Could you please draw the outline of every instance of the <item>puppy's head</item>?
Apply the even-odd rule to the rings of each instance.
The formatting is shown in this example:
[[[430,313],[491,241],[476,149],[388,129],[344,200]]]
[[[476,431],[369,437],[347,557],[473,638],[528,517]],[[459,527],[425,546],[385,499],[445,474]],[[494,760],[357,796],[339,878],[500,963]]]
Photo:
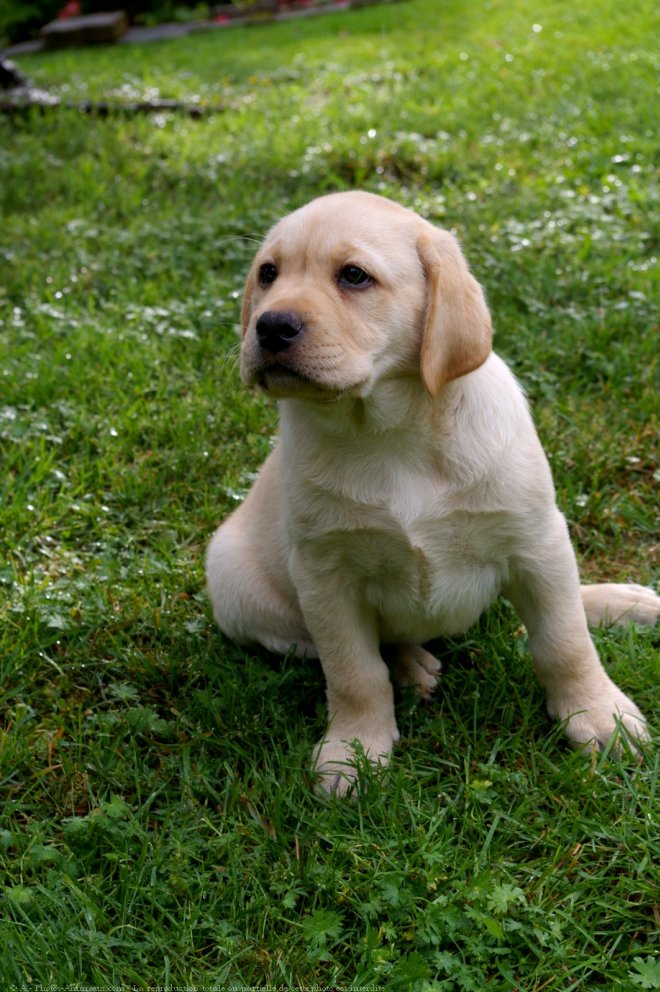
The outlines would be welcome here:
[[[367,397],[379,381],[398,376],[420,376],[433,397],[444,384],[479,367],[491,351],[490,320],[481,289],[471,275],[455,238],[393,202],[370,193],[348,192],[321,197],[281,220],[268,234],[249,272],[242,308],[243,340],[241,350],[241,374],[247,385],[258,385],[273,397],[297,397],[324,400],[344,395]]]

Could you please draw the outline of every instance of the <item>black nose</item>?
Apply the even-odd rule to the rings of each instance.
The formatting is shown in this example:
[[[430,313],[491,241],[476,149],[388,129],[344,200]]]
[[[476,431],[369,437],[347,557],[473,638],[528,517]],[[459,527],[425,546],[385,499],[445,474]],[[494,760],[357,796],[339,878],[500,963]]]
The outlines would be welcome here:
[[[278,352],[288,348],[295,338],[299,336],[304,329],[304,322],[297,314],[287,311],[267,311],[258,318],[256,325],[256,333],[261,348],[270,352]]]

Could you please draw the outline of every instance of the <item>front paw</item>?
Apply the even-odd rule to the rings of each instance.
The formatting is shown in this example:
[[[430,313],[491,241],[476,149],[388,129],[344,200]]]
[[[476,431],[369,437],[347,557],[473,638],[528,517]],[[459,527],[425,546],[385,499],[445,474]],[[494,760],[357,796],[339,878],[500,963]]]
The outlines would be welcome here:
[[[383,767],[387,764],[394,745],[399,736],[398,731],[395,727],[391,729],[361,734],[359,730],[339,736],[334,732],[327,735],[316,748],[314,756],[314,770],[317,777],[314,789],[320,794],[326,793],[339,796],[345,796],[354,790],[359,774],[360,760],[363,755],[374,765]]]
[[[574,694],[548,700],[549,714],[565,722],[565,733],[574,747],[591,751],[604,749],[611,743],[618,752],[624,741],[631,750],[636,751],[635,742],[640,743],[648,739],[649,735],[645,719],[636,705],[613,683],[609,680],[594,690],[581,694]]]

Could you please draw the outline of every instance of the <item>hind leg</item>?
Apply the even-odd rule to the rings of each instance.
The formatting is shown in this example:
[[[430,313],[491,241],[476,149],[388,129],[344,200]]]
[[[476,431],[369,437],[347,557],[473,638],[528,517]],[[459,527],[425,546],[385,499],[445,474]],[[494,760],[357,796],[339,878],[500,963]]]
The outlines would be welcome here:
[[[582,585],[580,591],[588,623],[593,626],[601,624],[608,625],[632,622],[643,625],[655,625],[660,618],[660,597],[652,589],[636,584],[603,583],[592,585]]]
[[[411,644],[401,644],[384,648],[383,653],[390,666],[394,679],[398,685],[413,687],[418,697],[424,700],[429,700],[435,691],[441,671],[441,663],[437,658],[419,645]]]
[[[276,653],[286,653],[291,650],[299,656],[318,657],[317,651],[305,626],[294,589],[283,562],[281,568],[274,570],[265,548],[246,525],[242,515],[243,506],[218,528],[209,545],[206,562],[207,587],[215,618],[221,630],[230,638],[241,644],[259,644]]]

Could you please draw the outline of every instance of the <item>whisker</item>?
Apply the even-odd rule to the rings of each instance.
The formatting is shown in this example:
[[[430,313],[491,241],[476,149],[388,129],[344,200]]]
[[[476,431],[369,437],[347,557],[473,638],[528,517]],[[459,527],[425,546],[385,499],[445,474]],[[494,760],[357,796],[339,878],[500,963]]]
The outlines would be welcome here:
[[[263,240],[263,236],[251,234],[229,234],[220,236],[216,239],[216,243],[235,241],[242,241],[247,243],[260,245]]]
[[[238,368],[240,356],[240,345],[236,344],[225,353],[221,362],[220,369],[223,374],[230,374],[235,377],[238,377]]]

